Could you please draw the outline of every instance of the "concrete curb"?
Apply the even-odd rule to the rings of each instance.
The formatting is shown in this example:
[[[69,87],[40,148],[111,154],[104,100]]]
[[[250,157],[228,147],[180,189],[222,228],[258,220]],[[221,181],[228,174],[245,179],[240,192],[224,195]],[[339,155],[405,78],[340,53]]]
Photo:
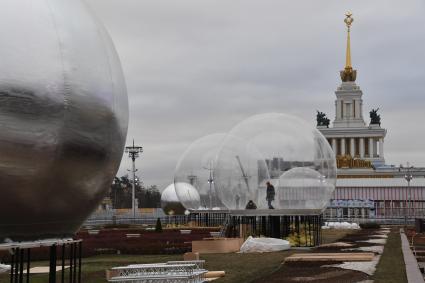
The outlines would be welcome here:
[[[405,236],[404,230],[400,229],[401,243],[404,260],[406,268],[406,273],[408,282],[411,283],[423,283],[425,282],[422,274],[419,269],[417,261],[410,248],[409,242],[406,235]]]

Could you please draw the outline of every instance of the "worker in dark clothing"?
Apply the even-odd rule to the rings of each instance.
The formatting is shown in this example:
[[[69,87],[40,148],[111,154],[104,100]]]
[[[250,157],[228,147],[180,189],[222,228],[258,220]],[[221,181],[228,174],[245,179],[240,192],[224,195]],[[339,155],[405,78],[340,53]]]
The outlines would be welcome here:
[[[270,209],[274,209],[274,208],[271,203],[274,201],[275,197],[275,189],[273,185],[269,182],[267,182],[266,185],[267,185],[266,194],[266,199],[268,203],[268,208]]]
[[[250,199],[246,206],[246,209],[257,209],[257,207],[255,203],[251,200]]]

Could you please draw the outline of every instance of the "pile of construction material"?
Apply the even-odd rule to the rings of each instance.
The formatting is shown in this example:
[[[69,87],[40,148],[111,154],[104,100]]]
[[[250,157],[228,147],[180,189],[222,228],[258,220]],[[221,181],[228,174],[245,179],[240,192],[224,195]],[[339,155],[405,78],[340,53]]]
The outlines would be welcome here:
[[[107,274],[108,282],[136,282],[140,283],[145,282],[187,282],[200,283],[205,282],[205,275],[208,271],[202,268],[204,261],[173,261],[173,262],[149,264],[136,264],[125,266],[112,268]]]
[[[120,282],[124,283],[131,282],[139,283],[150,282],[177,282],[200,283],[214,280],[226,275],[224,271],[209,271],[204,268],[205,260],[199,260],[199,253],[185,253],[183,261],[169,261],[165,263],[143,264],[135,264],[119,267],[115,267],[106,271],[106,275],[108,282]]]
[[[360,229],[360,228],[359,224],[355,223],[343,222],[325,222],[324,224],[326,225],[322,226],[322,229]]]
[[[290,249],[291,246],[289,242],[285,240],[273,238],[254,238],[250,235],[245,242],[241,245],[240,251],[241,253],[262,252],[273,252],[286,250]]]

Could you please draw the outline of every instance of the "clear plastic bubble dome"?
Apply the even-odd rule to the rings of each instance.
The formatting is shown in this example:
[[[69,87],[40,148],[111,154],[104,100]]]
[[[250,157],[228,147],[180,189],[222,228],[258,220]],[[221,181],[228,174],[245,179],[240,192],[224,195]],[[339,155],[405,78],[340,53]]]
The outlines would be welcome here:
[[[279,180],[279,196],[278,200],[279,202],[278,206],[288,209],[316,209],[320,210],[326,207],[333,191],[334,191],[334,184],[327,178],[318,171],[315,170],[308,167],[297,167],[289,170],[282,174]]]
[[[239,135],[233,135],[236,134],[232,131],[226,137],[217,156],[216,166],[214,170],[215,184],[219,198],[228,209],[235,210],[245,209],[247,204],[251,199],[258,205],[258,201],[259,185],[269,179],[269,175],[263,155],[258,150],[252,141],[249,136]]]
[[[224,204],[231,210],[244,209],[249,200],[253,200],[258,209],[268,209],[266,182],[273,184],[275,193],[274,198],[271,203],[274,209],[285,210],[315,210],[320,211],[325,208],[335,188],[336,176],[336,164],[334,154],[327,141],[321,133],[311,125],[300,119],[290,115],[275,113],[270,113],[253,116],[235,126],[226,137],[217,158],[217,165],[215,169],[215,180],[218,193]]]
[[[0,75],[0,172],[1,201],[0,212],[0,242],[6,238],[13,241],[72,236],[105,195],[119,166],[127,133],[128,115],[128,103],[125,83],[120,62],[111,39],[103,27],[81,0],[1,0],[0,5],[0,32],[2,39],[0,46],[1,66],[3,70]]]
[[[177,195],[184,207],[191,210],[208,209],[218,209],[224,207],[217,194],[215,187],[214,169],[216,165],[216,159],[217,153],[223,140],[226,135],[222,133],[216,133],[201,138],[193,142],[185,151],[181,156],[176,167],[174,177],[175,190]],[[188,191],[187,186],[188,183],[195,189],[199,196],[199,202],[194,201],[187,195]]]

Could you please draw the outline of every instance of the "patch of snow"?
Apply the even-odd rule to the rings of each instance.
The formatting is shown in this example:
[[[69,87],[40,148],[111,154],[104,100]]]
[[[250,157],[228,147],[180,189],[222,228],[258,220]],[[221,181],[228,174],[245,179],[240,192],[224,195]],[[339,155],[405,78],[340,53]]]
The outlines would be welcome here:
[[[342,242],[334,242],[336,243],[323,244],[318,247],[352,247],[353,245],[353,244]]]
[[[369,237],[379,238],[383,238],[384,239],[388,238],[388,236],[384,234],[375,234],[377,235],[372,235]]]
[[[384,249],[384,246],[379,245],[379,246],[360,247],[358,249],[362,251],[368,252],[372,252],[380,254],[382,254]]]
[[[345,262],[341,264],[327,265],[321,266],[324,267],[335,267],[345,269],[353,270],[363,272],[369,275],[373,275],[376,270],[376,265],[378,264],[380,257],[380,255],[378,255],[374,257],[372,261],[364,262]]]
[[[382,254],[384,249],[384,246],[368,246],[370,247],[366,247],[352,248],[342,249],[342,251],[356,251],[373,252],[378,254]]]

